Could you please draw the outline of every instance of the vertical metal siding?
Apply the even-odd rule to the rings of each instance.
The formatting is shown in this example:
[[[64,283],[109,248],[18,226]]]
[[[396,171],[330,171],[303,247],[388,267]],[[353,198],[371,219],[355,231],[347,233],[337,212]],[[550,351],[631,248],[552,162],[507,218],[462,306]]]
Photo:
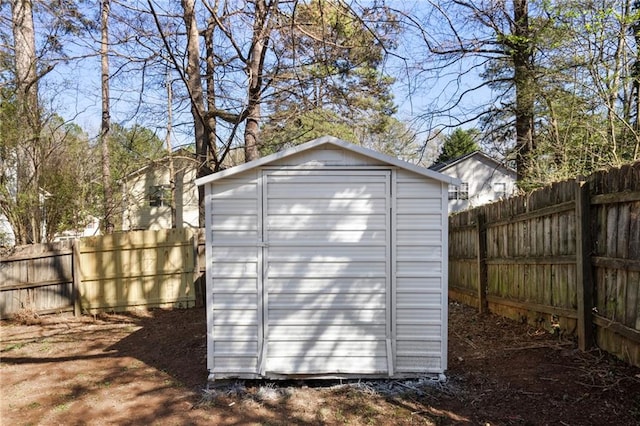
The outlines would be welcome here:
[[[442,224],[446,217],[441,183],[429,180],[399,169],[395,181],[396,207],[395,252],[395,306],[396,368],[399,373],[442,373],[446,365],[446,342],[443,332],[445,332],[446,312],[442,304],[443,297],[444,245],[445,237],[443,233]]]
[[[441,200],[443,212],[441,226],[443,236],[442,241],[441,255],[442,257],[442,265],[441,286],[442,290],[440,303],[442,308],[441,318],[442,326],[441,334],[442,338],[440,354],[441,360],[439,367],[442,374],[448,367],[448,260],[449,252],[448,245],[449,241],[448,226],[448,210],[446,206],[448,205],[448,184],[440,182],[442,196]]]
[[[262,330],[261,323],[261,291],[260,287],[261,265],[261,234],[260,225],[261,209],[259,196],[259,182],[255,171],[233,179],[228,179],[208,185],[207,201],[210,207],[207,219],[208,240],[207,263],[207,309],[209,342],[208,353],[208,368],[214,376],[250,376],[258,374]]]
[[[305,171],[266,171],[265,243],[268,247],[265,272],[267,348],[266,372],[282,374],[323,374],[342,373],[383,374],[388,371],[387,342],[389,331],[388,311],[389,267],[389,200],[387,199],[390,171],[361,171],[309,170]]]

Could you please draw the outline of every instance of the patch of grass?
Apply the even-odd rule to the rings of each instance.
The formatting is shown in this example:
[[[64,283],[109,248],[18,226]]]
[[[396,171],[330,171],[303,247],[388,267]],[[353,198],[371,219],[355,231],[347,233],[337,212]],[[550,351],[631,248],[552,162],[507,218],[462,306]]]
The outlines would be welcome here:
[[[20,349],[27,345],[24,342],[22,343],[17,343],[10,345],[3,349],[2,348],[2,352],[8,352],[14,350]]]
[[[321,406],[318,411],[316,415],[316,416],[320,422],[326,422],[329,420],[330,410],[329,408],[325,406]]]
[[[338,422],[347,423],[348,421],[347,417],[346,417],[342,411],[343,410],[339,408],[337,409],[336,410],[334,416],[335,418]]]
[[[183,386],[181,382],[177,380],[168,378],[167,378],[163,380],[163,384],[168,387],[175,388],[179,388]]]
[[[357,414],[369,424],[375,424],[376,422],[376,417],[378,414],[378,412],[375,407],[367,403],[364,403],[364,404],[361,408]]]
[[[41,407],[41,404],[37,402],[32,402],[25,407],[28,409],[37,409]]]
[[[123,367],[122,370],[125,371],[135,370],[140,368],[145,364],[142,362],[137,360],[128,365]]]
[[[67,403],[63,403],[56,405],[54,408],[55,410],[60,412],[65,411],[69,409],[69,404]]]
[[[39,352],[50,352],[52,348],[52,344],[49,340],[45,339],[40,342],[41,346],[39,349]]]

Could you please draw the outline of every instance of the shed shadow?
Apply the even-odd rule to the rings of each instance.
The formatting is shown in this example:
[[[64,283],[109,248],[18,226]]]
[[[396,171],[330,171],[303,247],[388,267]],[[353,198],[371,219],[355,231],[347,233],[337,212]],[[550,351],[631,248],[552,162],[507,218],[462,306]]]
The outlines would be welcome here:
[[[202,390],[206,385],[207,370],[206,365],[206,321],[204,308],[166,310],[158,309],[148,311],[148,315],[135,317],[134,323],[140,328],[104,350],[113,356],[131,357],[168,374],[179,384],[193,390]]]

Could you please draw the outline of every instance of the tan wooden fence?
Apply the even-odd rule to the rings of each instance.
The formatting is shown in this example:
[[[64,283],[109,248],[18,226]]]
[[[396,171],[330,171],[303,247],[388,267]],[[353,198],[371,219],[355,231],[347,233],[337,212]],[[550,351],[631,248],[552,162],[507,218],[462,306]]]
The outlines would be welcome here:
[[[452,215],[449,220],[449,293],[451,299],[502,315],[577,336],[580,348],[586,349],[596,342],[598,346],[635,365],[640,365],[640,162],[634,165],[594,174],[583,182],[567,181],[524,195]]]
[[[155,231],[140,231],[85,238],[76,241],[51,244],[41,244],[19,247],[11,255],[0,259],[0,317],[5,318],[26,309],[38,313],[67,312],[125,311],[132,308],[173,307],[189,307],[202,304],[203,298],[202,293],[204,262],[203,231],[189,229],[175,229]]]

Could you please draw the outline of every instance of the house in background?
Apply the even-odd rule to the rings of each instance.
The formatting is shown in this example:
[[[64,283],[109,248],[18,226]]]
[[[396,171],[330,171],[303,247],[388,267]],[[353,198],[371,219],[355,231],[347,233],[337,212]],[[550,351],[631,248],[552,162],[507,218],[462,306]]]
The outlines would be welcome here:
[[[476,151],[453,159],[449,161],[432,165],[430,169],[449,176],[457,178],[462,182],[460,186],[450,185],[448,194],[449,204],[449,213],[456,212],[492,202],[513,195],[516,189],[517,174],[515,170],[507,166],[503,163],[479,151]]]
[[[122,230],[149,230],[172,228],[171,199],[170,157],[166,156],[128,175],[121,180],[122,202]],[[197,168],[197,163],[193,154],[185,150],[179,150],[172,154],[174,164],[175,184],[176,228],[192,227],[197,229],[199,222],[198,199],[198,190],[195,184]]]
[[[4,214],[0,214],[0,247],[10,247],[15,245],[15,237],[11,226],[7,218]]]
[[[53,242],[68,240],[72,240],[85,237],[97,236],[102,234],[100,227],[101,222],[99,218],[91,215],[88,215],[85,220],[85,223],[79,226],[78,228],[66,230],[55,234],[53,240]]]

